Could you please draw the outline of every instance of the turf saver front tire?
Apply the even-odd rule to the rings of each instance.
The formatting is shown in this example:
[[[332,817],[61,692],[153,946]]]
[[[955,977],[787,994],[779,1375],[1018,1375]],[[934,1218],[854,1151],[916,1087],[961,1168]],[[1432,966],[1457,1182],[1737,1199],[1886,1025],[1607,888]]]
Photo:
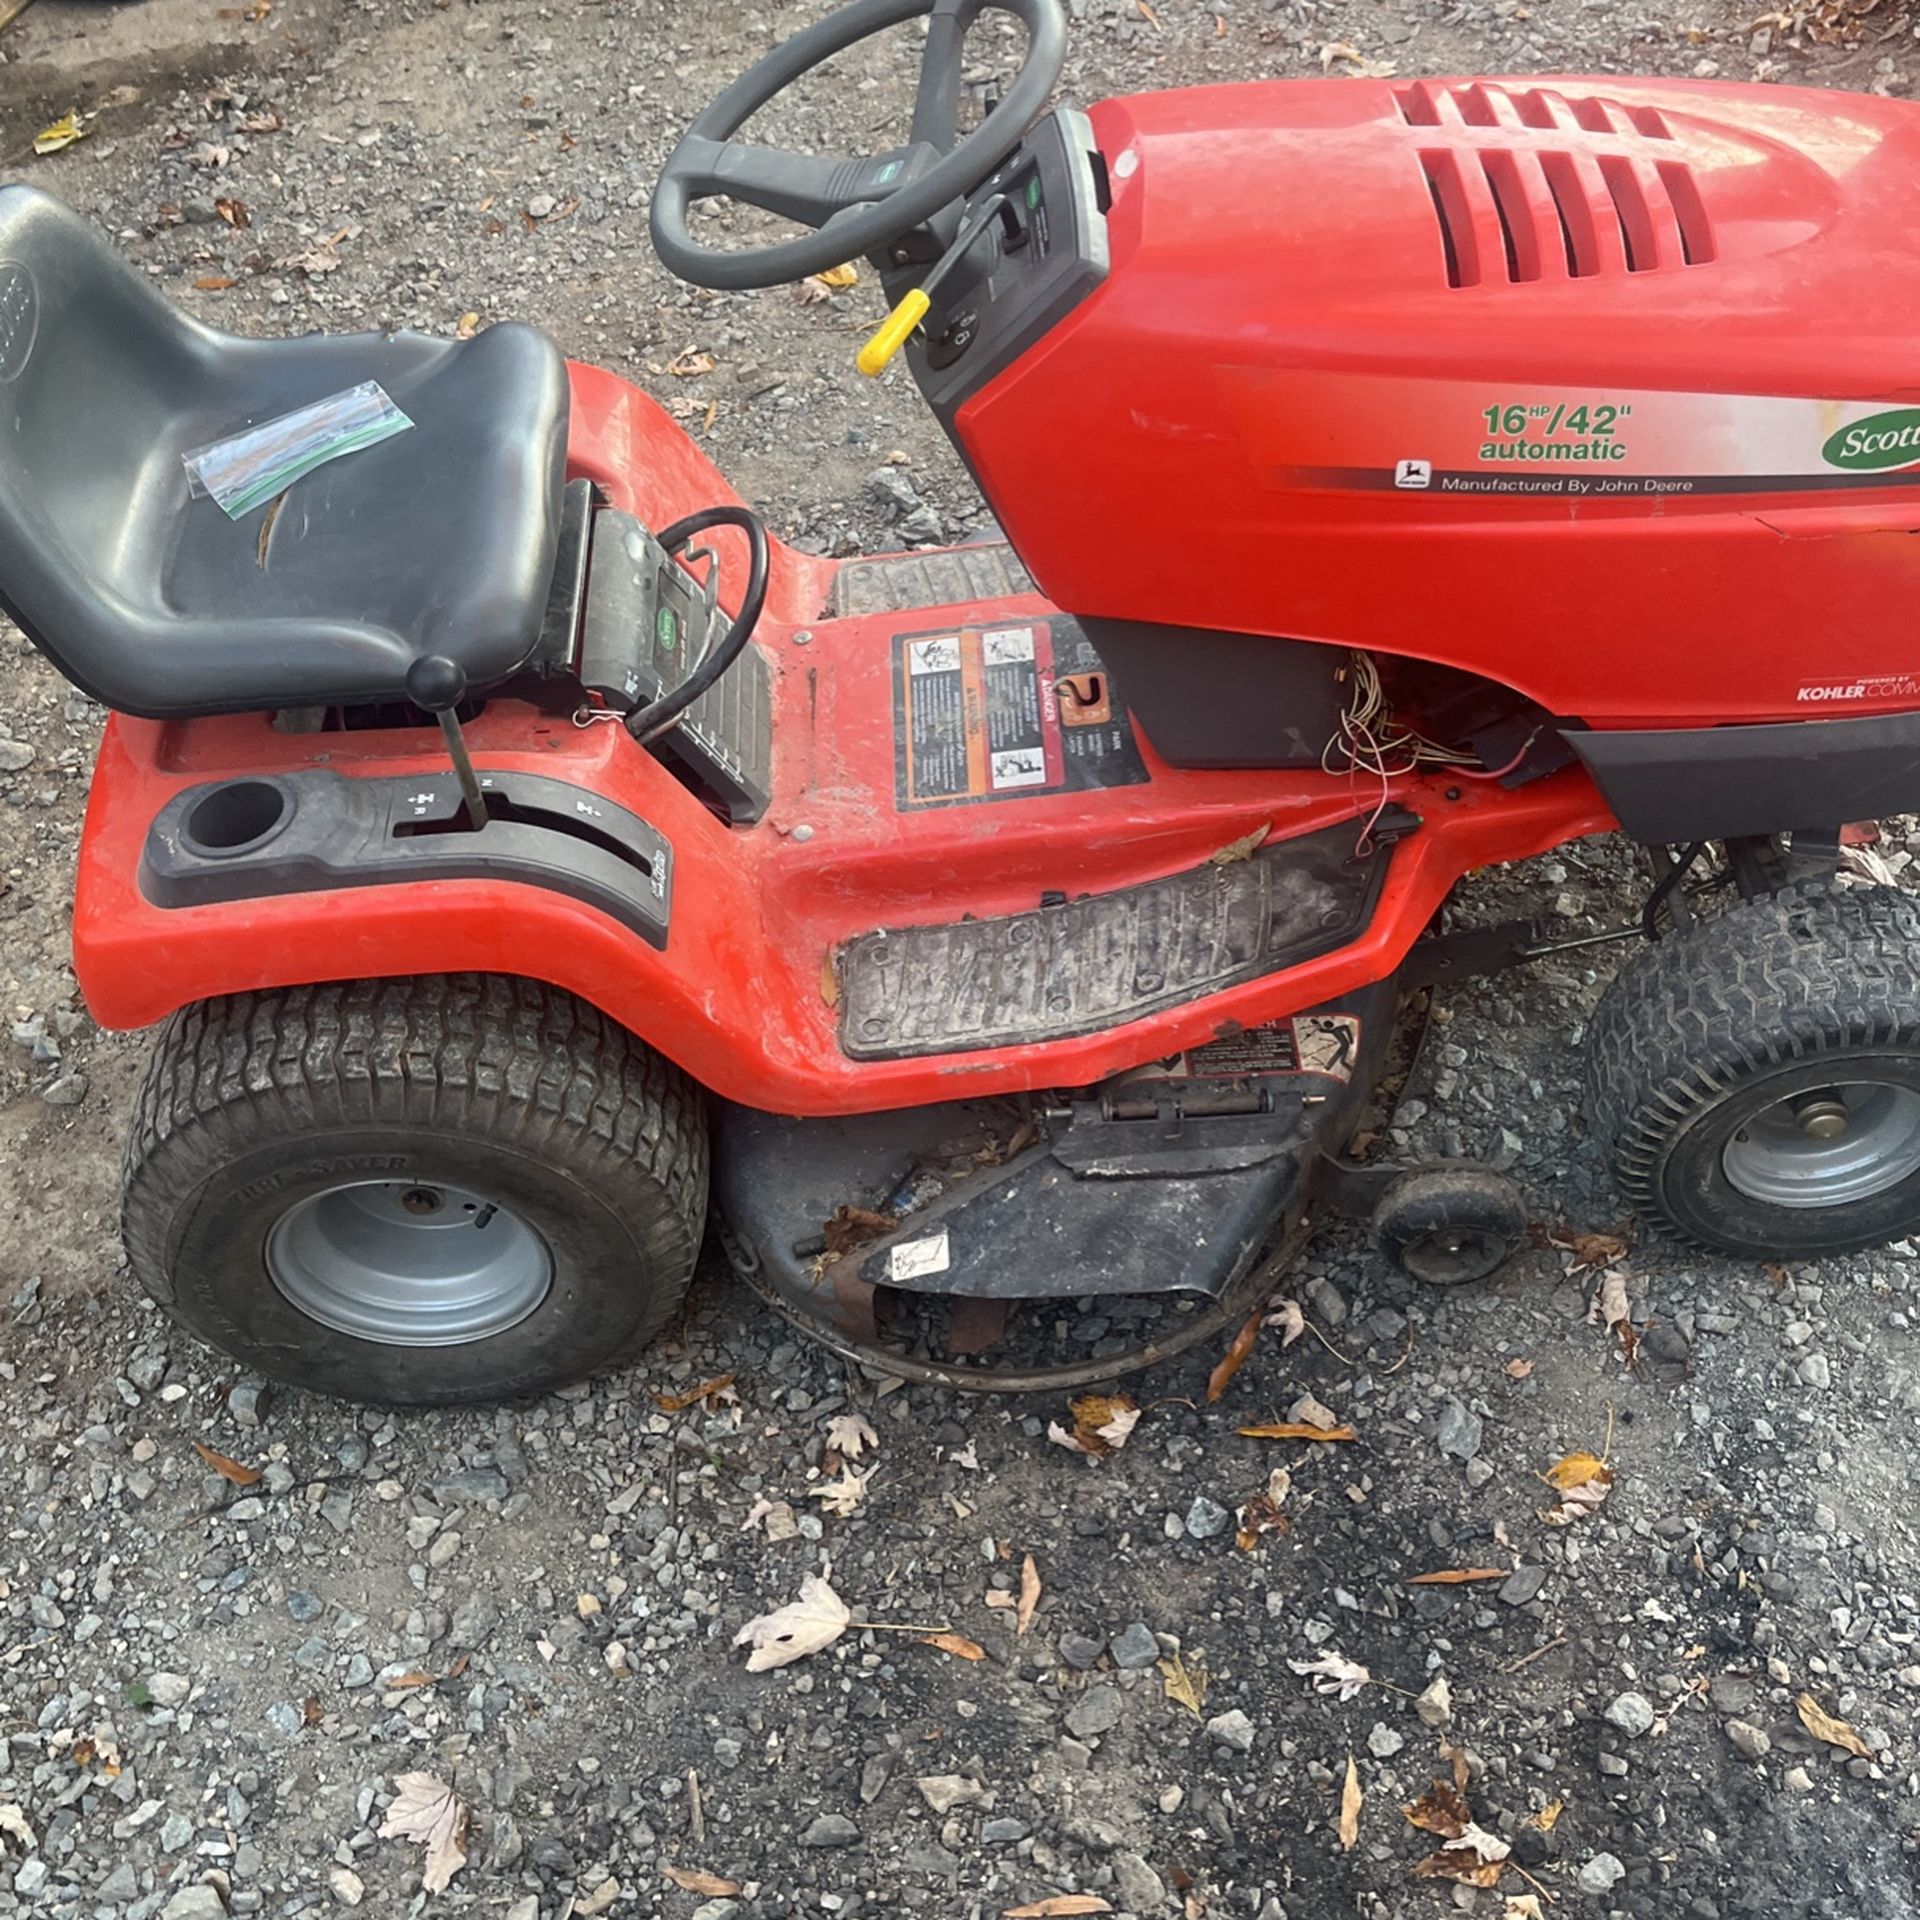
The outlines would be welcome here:
[[[1590,1024],[1587,1070],[1589,1124],[1620,1188],[1644,1219],[1693,1246],[1765,1260],[1835,1254],[1879,1246],[1920,1232],[1920,900],[1890,887],[1853,888],[1817,880],[1742,902],[1718,918],[1694,924],[1635,955],[1608,989]]]
[[[329,984],[197,1002],[167,1022],[141,1088],[123,1170],[123,1230],[135,1278],[186,1327],[265,1375],[353,1400],[405,1405],[478,1403],[548,1391],[629,1356],[661,1328],[682,1300],[699,1249],[707,1198],[708,1149],[702,1100],[693,1082],[583,1002],[526,979],[468,975]]]

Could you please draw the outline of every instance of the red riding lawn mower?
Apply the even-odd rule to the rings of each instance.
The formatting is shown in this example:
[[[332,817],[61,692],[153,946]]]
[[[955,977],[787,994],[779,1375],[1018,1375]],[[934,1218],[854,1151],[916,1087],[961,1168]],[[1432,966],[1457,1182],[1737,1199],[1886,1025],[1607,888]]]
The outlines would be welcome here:
[[[1651,851],[1650,893],[1590,941],[1648,935],[1590,1023],[1590,1128],[1641,1214],[1691,1244],[1772,1259],[1861,1249],[1920,1230],[1920,908],[1896,890],[1839,883],[1842,825],[1920,805],[1920,409],[1911,318],[1920,307],[1920,110],[1847,94],[1620,79],[1261,82],[1046,109],[1065,49],[1061,0],[858,0],[774,50],[700,114],[669,161],[651,209],[662,260],[705,287],[772,287],[866,256],[896,304],[861,365],[905,361],[1005,529],[1001,541],[835,562],[784,548],[651,399],[513,325],[462,343],[413,335],[240,340],[182,318],[73,214],[29,189],[0,192],[0,581],[7,611],[72,681],[112,709],[91,794],[74,924],[78,976],[106,1025],[162,1027],[126,1154],[124,1229],[137,1281],[196,1332],[264,1372],[358,1400],[452,1403],[537,1392],[627,1356],[675,1314],[710,1217],[739,1275],[844,1356],[956,1386],[1082,1385],[1195,1344],[1239,1317],[1316,1218],[1358,1208],[1408,1272],[1444,1283],[1487,1275],[1524,1231],[1511,1185],[1475,1166],[1392,1167],[1348,1152],[1394,1082],[1406,1008],[1434,983],[1547,951],[1530,926],[1434,930],[1461,876],[1617,827]],[[737,141],[749,114],[862,37],[925,16],[924,68],[906,140],[874,157],[810,157]],[[985,5],[1025,25],[1025,64],[973,131],[958,132],[963,39]],[[814,230],[732,252],[694,236],[689,209],[719,195]],[[1087,1296],[1139,1340],[1050,1365],[1043,1336]]]

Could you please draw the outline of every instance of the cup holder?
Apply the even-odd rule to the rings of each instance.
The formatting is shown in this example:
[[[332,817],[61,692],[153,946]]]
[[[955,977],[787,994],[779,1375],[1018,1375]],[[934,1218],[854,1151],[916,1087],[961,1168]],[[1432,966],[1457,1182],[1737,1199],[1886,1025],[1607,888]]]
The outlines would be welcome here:
[[[188,808],[179,833],[183,849],[201,858],[222,859],[252,852],[270,841],[285,827],[293,812],[293,796],[281,786],[267,780],[241,780],[221,784],[202,795]]]

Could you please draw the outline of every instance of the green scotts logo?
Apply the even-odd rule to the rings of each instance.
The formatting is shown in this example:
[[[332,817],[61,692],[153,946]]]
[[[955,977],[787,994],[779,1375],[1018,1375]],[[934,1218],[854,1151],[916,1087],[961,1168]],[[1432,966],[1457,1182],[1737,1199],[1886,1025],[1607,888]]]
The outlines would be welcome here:
[[[1821,455],[1828,464],[1850,471],[1867,472],[1885,470],[1920,464],[1920,408],[1905,408],[1880,413],[1837,430],[1824,444]]]

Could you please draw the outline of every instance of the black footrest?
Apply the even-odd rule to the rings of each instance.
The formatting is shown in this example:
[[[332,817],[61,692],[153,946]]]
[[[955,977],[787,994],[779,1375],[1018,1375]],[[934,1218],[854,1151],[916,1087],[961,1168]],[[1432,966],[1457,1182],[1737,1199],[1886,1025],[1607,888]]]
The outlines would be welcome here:
[[[877,556],[848,561],[835,576],[829,613],[838,617],[927,609],[1028,596],[1036,591],[1035,584],[1007,542],[992,541],[932,552]]]
[[[1050,1041],[1102,1030],[1349,945],[1367,924],[1391,855],[1386,846],[1356,857],[1357,822],[1345,823],[1268,847],[1244,862],[1204,866],[1140,886],[1002,917],[878,931],[855,938],[838,952],[842,1049],[852,1059],[898,1058]]]
[[[665,551],[633,515],[607,509],[595,515],[577,675],[583,686],[616,713],[628,714],[680,688],[725,635],[729,618],[708,599],[702,585]],[[734,823],[750,823],[764,812],[770,793],[772,731],[769,666],[751,641],[738,660],[656,745],[656,750],[716,801]]]

